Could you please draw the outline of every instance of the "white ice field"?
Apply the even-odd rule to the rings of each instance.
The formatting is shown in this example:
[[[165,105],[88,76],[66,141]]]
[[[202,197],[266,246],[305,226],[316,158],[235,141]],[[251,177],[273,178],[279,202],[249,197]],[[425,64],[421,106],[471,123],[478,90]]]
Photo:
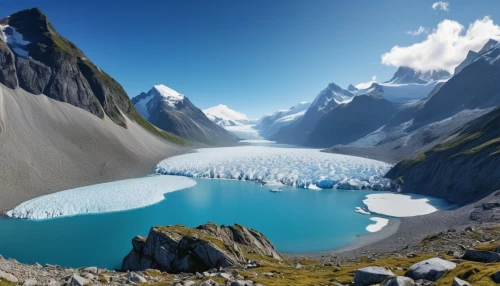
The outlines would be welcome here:
[[[289,186],[294,186],[302,188],[367,189],[390,189],[390,180],[382,178],[391,166],[384,162],[358,157],[326,153],[316,149],[294,148],[284,148],[261,146],[240,146],[236,147],[214,148],[200,149],[193,153],[168,158],[159,163],[156,168],[157,173],[168,175],[178,175],[190,177],[197,177],[244,180],[276,185],[277,183]]]
[[[72,189],[43,196],[27,201],[4,214],[10,217],[39,220],[65,216],[69,216],[83,214],[90,214],[119,211],[143,207],[157,203],[164,199],[164,194],[194,186],[197,183],[193,180],[185,177],[156,175],[143,178],[124,180]]]

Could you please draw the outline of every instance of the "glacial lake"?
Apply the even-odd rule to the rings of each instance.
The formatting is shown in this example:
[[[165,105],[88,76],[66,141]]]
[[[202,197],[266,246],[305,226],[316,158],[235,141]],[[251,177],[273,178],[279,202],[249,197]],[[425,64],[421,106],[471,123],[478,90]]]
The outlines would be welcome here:
[[[147,236],[150,226],[180,224],[188,226],[196,226],[210,221],[219,224],[231,225],[237,223],[256,229],[267,235],[279,251],[287,253],[301,253],[326,251],[347,246],[358,241],[360,237],[369,233],[365,228],[376,223],[369,218],[384,216],[376,215],[366,215],[354,212],[354,208],[363,206],[362,200],[374,191],[349,191],[326,189],[320,191],[296,188],[283,188],[282,192],[274,193],[256,183],[233,180],[195,179],[198,185],[187,189],[166,194],[166,199],[156,204],[139,209],[110,213],[87,215],[82,215],[37,221],[5,218],[0,218],[0,254],[7,258],[13,258],[24,263],[56,264],[63,266],[79,267],[91,265],[111,269],[120,268],[122,260],[132,248],[131,239],[137,235]]]

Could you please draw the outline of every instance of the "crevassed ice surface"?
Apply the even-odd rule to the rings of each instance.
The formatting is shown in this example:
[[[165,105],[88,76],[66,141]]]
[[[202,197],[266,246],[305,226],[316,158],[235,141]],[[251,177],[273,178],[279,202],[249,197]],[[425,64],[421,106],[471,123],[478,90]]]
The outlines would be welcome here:
[[[260,146],[240,146],[234,147],[200,149],[194,153],[171,157],[159,163],[156,168],[157,173],[169,175],[179,175],[191,177],[199,177],[255,181],[267,184],[281,184],[303,188],[317,187],[322,188],[347,189],[388,189],[391,182],[383,177],[391,166],[384,162],[352,156],[326,153],[316,149],[292,148],[283,148]]]
[[[197,183],[193,180],[185,177],[167,176],[160,176],[156,175],[143,178],[125,180],[83,187],[59,192],[39,197],[23,203],[11,210],[5,213],[8,216],[17,218],[32,219],[44,219],[82,214],[89,214],[118,211],[138,208],[154,204],[164,199],[164,194],[183,189],[193,187]]]

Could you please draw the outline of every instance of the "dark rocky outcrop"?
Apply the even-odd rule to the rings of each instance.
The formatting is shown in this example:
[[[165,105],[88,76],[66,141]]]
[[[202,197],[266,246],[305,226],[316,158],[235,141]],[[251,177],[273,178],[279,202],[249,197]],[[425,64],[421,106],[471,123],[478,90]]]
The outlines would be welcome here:
[[[489,263],[496,262],[500,261],[500,253],[489,251],[483,251],[470,249],[465,252],[465,253],[461,259],[468,260],[479,262]]]
[[[366,268],[357,269],[354,275],[354,286],[363,286],[377,284],[381,283],[389,277],[395,274],[391,271],[382,267],[364,267]]]
[[[194,228],[188,228],[181,226],[153,227],[150,231],[148,237],[135,237],[132,242],[133,250],[123,259],[122,270],[142,270],[150,268],[172,273],[204,271],[215,268],[223,267],[255,265],[254,259],[270,259],[274,261],[279,261],[283,259],[268,239],[259,232],[240,225],[228,226],[218,226],[212,223],[208,223]]]

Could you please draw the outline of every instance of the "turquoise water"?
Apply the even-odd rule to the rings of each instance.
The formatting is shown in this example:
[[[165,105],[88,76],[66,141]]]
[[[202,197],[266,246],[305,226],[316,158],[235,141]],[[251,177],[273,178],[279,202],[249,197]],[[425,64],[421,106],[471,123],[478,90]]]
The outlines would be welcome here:
[[[0,254],[6,257],[14,258],[23,263],[45,263],[76,267],[94,265],[111,269],[120,268],[122,260],[131,249],[131,239],[137,235],[147,235],[151,226],[158,225],[180,224],[194,226],[210,221],[220,224],[230,224],[239,223],[258,230],[266,234],[280,251],[290,253],[323,251],[346,246],[354,242],[359,235],[368,233],[364,228],[373,222],[368,219],[372,216],[355,213],[354,208],[362,205],[362,199],[371,191],[313,190],[286,188],[281,193],[273,193],[255,183],[225,180],[195,179],[198,184],[192,188],[167,194],[165,200],[157,204],[143,208],[121,212],[93,215],[84,215],[39,221],[0,218]]]

